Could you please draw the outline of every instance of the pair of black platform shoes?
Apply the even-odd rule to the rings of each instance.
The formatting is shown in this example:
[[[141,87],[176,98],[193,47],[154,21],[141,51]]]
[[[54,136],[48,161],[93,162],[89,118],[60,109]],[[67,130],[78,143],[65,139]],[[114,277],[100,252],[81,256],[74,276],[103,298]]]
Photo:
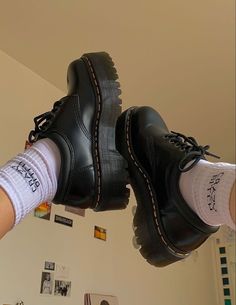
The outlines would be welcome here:
[[[121,104],[118,77],[111,58],[106,52],[85,54],[80,58],[69,65],[67,76],[68,84],[68,95],[55,103],[52,110],[34,118],[35,128],[29,135],[29,141],[33,143],[42,138],[49,138],[57,144],[61,154],[61,168],[58,180],[58,189],[54,199],[54,203],[74,206],[82,208],[91,208],[96,211],[101,211],[123,209],[127,206],[129,199],[129,190],[126,186],[130,182],[137,198],[137,209],[134,219],[135,235],[140,247],[140,252],[149,263],[158,266],[164,266],[187,257],[191,252],[202,244],[217,228],[205,224],[200,219],[188,206],[181,195],[178,182],[181,172],[192,168],[207,152],[208,146],[202,147],[192,138],[188,138],[181,134],[170,132],[159,114],[153,109],[149,107],[138,107],[130,108],[121,115]]]

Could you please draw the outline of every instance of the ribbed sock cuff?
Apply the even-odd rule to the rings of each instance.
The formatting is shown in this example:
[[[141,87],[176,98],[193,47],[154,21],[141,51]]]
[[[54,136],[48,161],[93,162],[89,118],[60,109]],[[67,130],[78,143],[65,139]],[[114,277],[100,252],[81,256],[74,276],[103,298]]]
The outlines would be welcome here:
[[[25,216],[27,214],[41,203],[43,202],[50,201],[54,198],[57,188],[57,178],[60,167],[60,154],[58,149],[52,140],[45,139],[38,142],[30,148],[24,153],[17,156],[0,169],[0,185],[8,195],[13,205],[15,212],[15,224],[18,224]]]

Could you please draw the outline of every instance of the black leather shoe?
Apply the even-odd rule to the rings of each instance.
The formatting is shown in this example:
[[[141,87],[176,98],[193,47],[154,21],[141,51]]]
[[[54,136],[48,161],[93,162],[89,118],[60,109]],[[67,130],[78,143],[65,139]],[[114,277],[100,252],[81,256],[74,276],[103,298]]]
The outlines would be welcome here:
[[[194,138],[184,136],[178,133],[170,132],[161,117],[154,109],[147,107],[137,107],[129,109],[122,114],[117,122],[116,135],[117,148],[128,162],[131,184],[134,190],[137,201],[137,207],[134,219],[134,228],[137,241],[140,246],[140,251],[144,258],[151,264],[160,267],[164,266],[185,258],[189,255],[191,251],[199,247],[210,235],[218,230],[218,227],[209,226],[202,221],[191,209],[184,200],[180,192],[179,185],[179,180],[181,172],[191,169],[206,154],[211,155],[207,150],[209,146],[202,147],[198,145]]]
[[[126,187],[127,181],[127,163],[116,149],[115,142],[115,129],[116,121],[121,112],[121,105],[119,83],[116,81],[118,77],[112,61],[108,53],[94,53],[84,54],[80,59],[76,60],[69,65],[67,77],[68,83],[68,95],[55,103],[52,110],[35,118],[35,130],[31,131],[28,139],[32,143],[43,138],[49,138],[57,144],[61,154],[61,168],[58,181],[58,189],[53,201],[54,203],[75,206],[82,208],[91,208],[97,211],[122,209],[126,207],[129,199],[129,191]]]

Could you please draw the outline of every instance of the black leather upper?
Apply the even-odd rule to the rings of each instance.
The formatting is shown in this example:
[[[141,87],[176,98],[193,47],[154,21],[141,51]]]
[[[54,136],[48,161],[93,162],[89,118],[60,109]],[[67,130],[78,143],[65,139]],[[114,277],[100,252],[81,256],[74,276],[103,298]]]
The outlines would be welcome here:
[[[47,122],[46,130],[39,132],[36,139],[48,138],[52,139],[57,145],[61,154],[61,168],[58,180],[58,190],[53,201],[56,203],[65,203],[71,205],[75,205],[84,208],[92,206],[95,194],[95,173],[93,157],[93,141],[94,125],[96,109],[96,100],[88,72],[82,59],[80,59],[70,64],[68,71],[68,83],[69,95],[60,100],[60,105],[51,120],[51,124]]]
[[[157,112],[153,109],[149,107],[139,107],[132,110],[131,123],[131,132],[132,148],[138,160],[148,174],[154,187],[158,204],[158,208],[164,230],[170,242],[178,248],[185,251],[190,251],[198,247],[208,238],[210,234],[218,230],[218,227],[210,226],[206,224],[195,214],[184,200],[179,189],[179,180],[181,172],[179,166],[181,160],[185,159],[185,165],[195,156],[192,155],[187,159],[187,152],[177,145],[171,142],[168,136],[170,133],[165,123]]]
[[[32,143],[39,139],[48,138],[52,139],[57,145],[61,154],[61,166],[58,181],[57,192],[52,202],[84,208],[91,208],[95,211],[99,211],[114,210],[126,208],[129,200],[129,191],[126,186],[128,173],[126,172],[127,163],[117,150],[115,140],[115,128],[117,119],[121,112],[121,105],[119,83],[117,82],[118,76],[111,57],[105,52],[97,52],[93,53],[86,53],[79,59],[74,61],[69,65],[67,74],[68,88],[68,95],[55,103],[52,110],[40,115],[34,119],[35,125],[35,129],[30,132],[29,141]]]

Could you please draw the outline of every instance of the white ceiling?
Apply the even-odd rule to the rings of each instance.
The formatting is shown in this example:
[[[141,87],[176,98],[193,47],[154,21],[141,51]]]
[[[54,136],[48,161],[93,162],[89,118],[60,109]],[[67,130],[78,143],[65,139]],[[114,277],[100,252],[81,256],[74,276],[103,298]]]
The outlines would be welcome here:
[[[126,0],[114,1],[102,0],[98,1],[52,0],[17,0],[1,1],[0,3],[0,48],[5,52],[62,90],[66,90],[66,70],[69,62],[86,52],[101,51],[108,51],[116,63],[123,91],[124,108],[134,105],[150,105],[162,113],[170,128],[197,137],[202,144],[211,144],[213,152],[221,154],[224,161],[234,162],[235,151],[234,146],[235,109],[234,94],[234,26],[234,0],[177,0],[152,0],[140,1]]]

